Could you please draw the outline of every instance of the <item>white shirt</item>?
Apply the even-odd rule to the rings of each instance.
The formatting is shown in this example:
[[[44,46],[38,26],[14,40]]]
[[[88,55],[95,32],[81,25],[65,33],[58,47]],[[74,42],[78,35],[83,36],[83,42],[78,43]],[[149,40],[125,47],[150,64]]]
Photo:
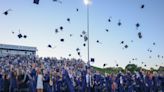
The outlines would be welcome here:
[[[40,73],[37,78],[37,89],[43,89],[43,77]]]

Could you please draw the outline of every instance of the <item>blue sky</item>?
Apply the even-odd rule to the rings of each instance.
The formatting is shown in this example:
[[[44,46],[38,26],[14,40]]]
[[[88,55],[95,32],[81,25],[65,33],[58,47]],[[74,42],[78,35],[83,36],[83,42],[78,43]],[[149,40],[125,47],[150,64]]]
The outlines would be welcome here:
[[[164,20],[164,0],[92,0],[92,4],[90,6],[90,57],[95,57],[95,63],[91,63],[97,66],[102,67],[103,63],[107,63],[107,66],[115,66],[116,63],[123,67],[131,60],[131,62],[141,66],[141,62],[145,62],[148,67],[155,67],[156,64],[164,66],[164,59],[160,58],[156,58],[158,54],[164,56]],[[86,61],[87,59],[87,48],[82,46],[83,44],[83,39],[79,36],[83,30],[86,30],[86,7],[83,2],[83,0],[60,0],[63,2],[62,4],[56,3],[51,0],[40,0],[40,5],[32,4],[33,0],[0,0],[0,26],[0,43],[9,44],[19,45],[36,46],[38,49],[38,56],[47,56],[60,58],[61,57],[68,57],[69,52],[73,56],[69,58],[80,58]],[[17,36],[19,28],[22,34],[25,34],[29,37],[26,39],[18,39]],[[64,31],[57,34],[53,31],[61,26],[64,26]],[[130,48],[122,50],[123,45],[119,45],[121,41],[125,41],[126,45],[127,43]],[[77,56],[76,48],[80,48],[81,50],[82,57]],[[8,9],[13,9],[10,11],[8,16],[1,14]],[[51,49],[47,48],[47,44],[51,44],[57,48]],[[137,36],[138,31],[142,33],[143,37],[141,40]],[[135,25],[138,21],[141,25],[137,31]],[[120,19],[123,24],[119,27],[117,24]],[[65,38],[65,42],[63,43],[60,42],[60,38]],[[145,4],[145,8],[140,10],[141,4]],[[71,19],[71,23],[69,23],[65,20],[69,17]],[[95,40],[99,40],[104,44],[97,44]],[[152,49],[152,53],[147,52],[148,48]],[[108,17],[112,17],[110,24],[108,21]],[[132,61],[132,58],[136,58],[139,60]],[[106,27],[110,32],[105,32]],[[70,32],[74,37],[69,37]],[[76,8],[78,8],[80,12],[76,12]],[[15,34],[10,33],[14,30]],[[157,43],[153,46],[153,42]],[[133,40],[133,43],[130,41]],[[151,59],[148,57],[151,56]]]

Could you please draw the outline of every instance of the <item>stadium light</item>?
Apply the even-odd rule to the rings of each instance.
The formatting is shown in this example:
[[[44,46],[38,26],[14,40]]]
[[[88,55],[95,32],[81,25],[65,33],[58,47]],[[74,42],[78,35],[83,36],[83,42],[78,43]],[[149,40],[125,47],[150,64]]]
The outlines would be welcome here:
[[[90,52],[89,48],[90,50],[89,43],[89,39],[90,41],[89,34],[89,5],[91,4],[91,0],[84,0],[84,3],[87,7],[87,34],[88,40],[88,44],[87,48],[88,46],[87,53],[88,51],[88,55],[87,59],[88,57],[88,63],[90,67]]]
[[[84,0],[84,4],[88,6],[89,5],[91,4],[91,0]]]

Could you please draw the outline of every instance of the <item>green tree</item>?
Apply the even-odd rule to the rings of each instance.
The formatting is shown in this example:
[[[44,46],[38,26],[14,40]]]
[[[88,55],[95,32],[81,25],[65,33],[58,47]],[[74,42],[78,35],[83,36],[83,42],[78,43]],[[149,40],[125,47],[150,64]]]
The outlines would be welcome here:
[[[138,65],[133,64],[129,64],[124,68],[127,70],[133,73],[135,72],[133,71],[138,71],[140,69],[136,66]]]

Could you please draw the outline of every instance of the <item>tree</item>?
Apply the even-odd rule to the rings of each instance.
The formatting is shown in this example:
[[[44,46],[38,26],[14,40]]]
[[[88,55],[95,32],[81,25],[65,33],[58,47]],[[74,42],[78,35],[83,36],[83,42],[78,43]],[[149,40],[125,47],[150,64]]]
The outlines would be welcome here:
[[[124,68],[127,70],[133,73],[135,72],[133,71],[138,71],[138,69],[137,65],[133,64],[129,64]]]

